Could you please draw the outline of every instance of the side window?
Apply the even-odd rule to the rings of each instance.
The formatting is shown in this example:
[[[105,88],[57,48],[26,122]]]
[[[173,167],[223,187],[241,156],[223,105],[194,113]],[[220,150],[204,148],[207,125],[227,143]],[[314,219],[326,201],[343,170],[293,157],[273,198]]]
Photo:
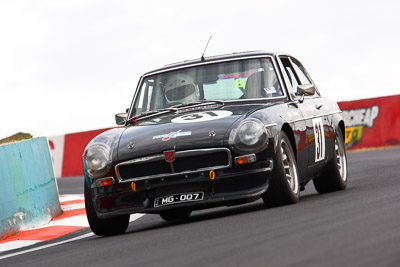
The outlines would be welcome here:
[[[294,68],[298,77],[299,77],[301,84],[313,84],[311,80],[307,74],[307,73],[304,68],[300,62],[293,58],[291,58],[291,61]],[[318,90],[316,90],[316,92],[314,96],[319,94]]]
[[[283,57],[280,58],[280,59],[282,63],[285,70],[287,76],[288,76],[290,83],[290,85],[288,85],[288,89],[289,89],[291,94],[297,95],[297,87],[300,83],[301,85],[300,81],[296,75],[293,67],[289,58]]]
[[[307,76],[304,70],[304,69],[300,63],[296,60],[292,58],[291,60],[293,64],[293,66],[301,82],[301,84],[312,84],[312,83]]]

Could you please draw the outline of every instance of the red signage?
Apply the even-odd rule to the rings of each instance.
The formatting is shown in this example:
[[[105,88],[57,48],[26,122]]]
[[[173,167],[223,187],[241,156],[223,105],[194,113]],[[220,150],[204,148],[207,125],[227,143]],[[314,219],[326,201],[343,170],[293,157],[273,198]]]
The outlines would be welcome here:
[[[400,95],[393,95],[395,96],[390,96],[375,98],[341,102],[338,103],[343,113],[346,128],[345,141],[348,149],[355,149],[381,147],[400,145]]]

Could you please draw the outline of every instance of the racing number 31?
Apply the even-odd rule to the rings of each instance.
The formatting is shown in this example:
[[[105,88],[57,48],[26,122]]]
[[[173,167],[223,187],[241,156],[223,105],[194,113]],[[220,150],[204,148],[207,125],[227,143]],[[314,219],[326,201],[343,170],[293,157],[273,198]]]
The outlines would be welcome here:
[[[217,117],[219,115],[214,112],[210,111],[206,112],[196,113],[193,114],[182,116],[182,119],[187,120],[197,120],[203,118],[205,116]]]
[[[322,161],[325,157],[325,137],[324,132],[323,123],[321,118],[316,118],[312,120],[313,124],[314,133],[315,141],[315,162]]]

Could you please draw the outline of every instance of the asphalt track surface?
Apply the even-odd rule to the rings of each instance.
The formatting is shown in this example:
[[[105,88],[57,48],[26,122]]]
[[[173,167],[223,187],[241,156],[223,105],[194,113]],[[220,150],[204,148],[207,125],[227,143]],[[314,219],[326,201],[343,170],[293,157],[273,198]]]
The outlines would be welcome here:
[[[265,208],[261,200],[250,204],[226,208],[218,208],[194,212],[190,219],[184,222],[176,223],[165,222],[158,215],[146,215],[131,224],[125,234],[106,238],[94,236],[0,260],[0,266],[178,266],[399,266],[400,262],[400,148],[348,153],[349,177],[348,188],[344,191],[321,195],[317,194],[311,182],[297,204],[275,208]],[[82,177],[59,180],[60,193],[82,193]],[[43,242],[39,246],[89,233],[90,229],[84,229],[52,241]]]

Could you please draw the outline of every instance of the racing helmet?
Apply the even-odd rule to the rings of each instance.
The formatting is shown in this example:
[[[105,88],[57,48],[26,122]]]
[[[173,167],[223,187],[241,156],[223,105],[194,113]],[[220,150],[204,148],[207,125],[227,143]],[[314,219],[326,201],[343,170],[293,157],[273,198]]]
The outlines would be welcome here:
[[[171,104],[172,103],[179,103],[186,102],[195,101],[199,99],[199,94],[198,89],[194,83],[193,79],[190,75],[179,73],[180,74],[173,75],[168,78],[165,87],[165,96],[167,103]]]

